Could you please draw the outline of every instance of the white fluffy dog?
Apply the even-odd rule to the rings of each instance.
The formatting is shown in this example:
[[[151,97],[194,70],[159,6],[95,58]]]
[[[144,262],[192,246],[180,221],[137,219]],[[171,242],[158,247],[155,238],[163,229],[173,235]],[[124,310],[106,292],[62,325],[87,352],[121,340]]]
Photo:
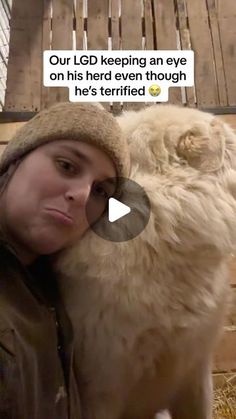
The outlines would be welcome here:
[[[225,317],[229,290],[228,281],[227,256],[236,244],[236,137],[231,128],[210,114],[196,110],[166,105],[155,105],[140,111],[124,113],[118,120],[128,138],[132,161],[131,179],[140,184],[147,192],[151,205],[151,214],[147,227],[139,236],[132,240],[120,243],[106,241],[89,231],[82,241],[62,255],[58,263],[58,268],[62,273],[62,288],[75,331],[76,344],[75,353],[82,407],[83,419],[152,419],[157,411],[168,409],[173,419],[210,419],[212,415],[212,400],[211,377],[212,353]],[[114,222],[110,228],[117,228]]]

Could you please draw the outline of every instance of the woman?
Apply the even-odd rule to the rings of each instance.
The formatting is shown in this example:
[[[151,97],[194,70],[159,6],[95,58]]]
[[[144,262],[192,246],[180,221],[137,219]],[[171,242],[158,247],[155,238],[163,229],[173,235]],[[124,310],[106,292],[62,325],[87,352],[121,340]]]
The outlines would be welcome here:
[[[95,222],[102,214],[106,208],[109,196],[113,195],[117,186],[113,181],[128,175],[129,169],[128,147],[115,120],[109,113],[90,104],[62,103],[40,113],[21,128],[6,147],[0,162],[0,367],[0,419],[49,419],[80,418],[80,411],[73,365],[73,337],[70,323],[63,309],[57,287],[50,268],[49,256],[69,246],[76,240],[80,239],[89,227],[86,215],[86,205],[92,207],[92,217],[89,222]]]

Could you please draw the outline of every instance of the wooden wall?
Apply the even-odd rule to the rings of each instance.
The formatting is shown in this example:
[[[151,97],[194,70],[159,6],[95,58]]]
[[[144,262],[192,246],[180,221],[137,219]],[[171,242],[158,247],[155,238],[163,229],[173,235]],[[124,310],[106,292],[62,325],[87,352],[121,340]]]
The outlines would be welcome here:
[[[195,87],[182,88],[173,86],[170,90],[169,102],[174,103],[185,103],[203,108],[226,106],[236,106],[236,50],[235,46],[236,34],[236,0],[230,0],[77,0],[75,8],[73,0],[37,0],[37,8],[33,0],[15,0],[12,7],[10,49],[5,106],[4,111],[37,111],[55,102],[68,99],[68,88],[45,88],[42,83],[42,61],[43,51],[47,49],[116,49],[133,50],[193,49],[195,53]],[[114,109],[119,110],[120,104],[114,103]],[[125,107],[142,106],[129,103]]]

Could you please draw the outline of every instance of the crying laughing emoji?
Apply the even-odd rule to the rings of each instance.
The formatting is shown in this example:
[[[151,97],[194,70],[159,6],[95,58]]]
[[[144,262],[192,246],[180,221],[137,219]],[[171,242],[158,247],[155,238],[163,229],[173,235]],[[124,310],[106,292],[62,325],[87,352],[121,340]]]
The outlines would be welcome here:
[[[160,96],[161,90],[161,89],[159,85],[155,84],[154,84],[150,86],[148,90],[150,95],[154,97],[158,96],[159,94]]]

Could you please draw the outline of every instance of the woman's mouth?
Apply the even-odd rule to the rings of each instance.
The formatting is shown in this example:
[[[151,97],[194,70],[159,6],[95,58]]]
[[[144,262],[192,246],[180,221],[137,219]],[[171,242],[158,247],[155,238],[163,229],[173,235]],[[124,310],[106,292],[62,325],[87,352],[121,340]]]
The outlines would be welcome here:
[[[56,221],[65,225],[72,226],[70,225],[74,225],[74,220],[67,214],[57,209],[46,208],[46,212],[51,215],[52,218]]]

